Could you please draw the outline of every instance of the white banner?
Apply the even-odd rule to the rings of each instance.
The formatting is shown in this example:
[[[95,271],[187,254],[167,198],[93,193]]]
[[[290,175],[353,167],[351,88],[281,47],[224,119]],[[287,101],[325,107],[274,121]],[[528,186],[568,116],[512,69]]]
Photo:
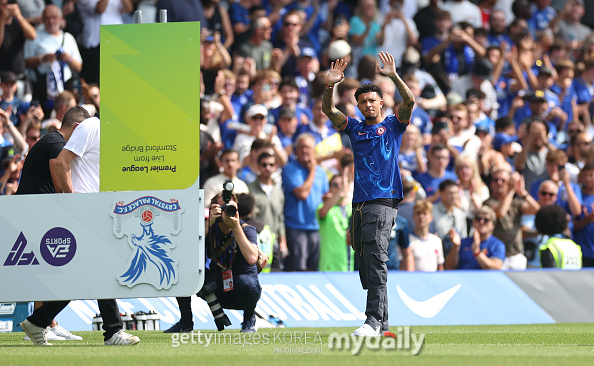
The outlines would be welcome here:
[[[204,282],[204,210],[203,193],[196,184],[188,189],[178,190],[107,192],[88,194],[60,194],[7,196],[0,198],[0,302],[48,301],[55,300],[185,296],[197,293]]]

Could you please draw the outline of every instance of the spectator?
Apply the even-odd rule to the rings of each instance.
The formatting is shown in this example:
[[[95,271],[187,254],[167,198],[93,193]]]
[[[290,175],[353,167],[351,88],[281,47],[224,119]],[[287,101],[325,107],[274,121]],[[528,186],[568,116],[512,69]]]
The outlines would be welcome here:
[[[268,140],[257,138],[252,142],[249,155],[245,158],[243,162],[243,166],[238,173],[238,177],[242,180],[248,184],[254,182],[257,178],[259,169],[258,158],[262,153],[266,153],[274,155],[273,144]],[[273,177],[278,181],[280,177],[278,176]]]
[[[25,52],[25,62],[27,67],[35,70],[32,78],[33,86],[33,99],[39,100],[46,116],[53,106],[53,99],[64,90],[64,83],[71,78],[74,72],[80,72],[82,68],[82,60],[74,37],[68,33],[63,32],[60,28],[63,19],[61,10],[56,5],[47,5],[44,10],[42,17],[45,28],[39,31],[35,40],[27,41]]]
[[[417,192],[420,186],[409,174],[408,176],[402,175],[403,189],[403,200],[400,202],[397,217],[401,217],[407,220],[409,231],[412,232],[415,230],[415,224],[413,218],[413,212],[414,206],[416,202]]]
[[[521,173],[527,187],[532,187],[533,182],[545,178],[547,174],[546,167],[546,157],[549,151],[549,144],[547,136],[548,132],[547,127],[542,121],[535,119],[526,124],[526,132],[523,141],[523,147],[522,151],[517,157],[515,163],[516,171]]]
[[[206,20],[205,27],[212,34],[218,31],[221,35],[221,41],[226,49],[230,49],[234,42],[234,35],[232,26],[228,12],[226,7],[219,5],[220,0],[201,0],[203,7]]]
[[[446,257],[446,269],[488,269],[497,270],[502,269],[502,264],[505,258],[505,244],[493,235],[496,218],[495,212],[489,207],[485,206],[475,212],[473,221],[474,235],[462,240],[453,227],[449,234],[453,247]]]
[[[411,115],[411,125],[414,125],[419,128],[425,141],[429,140],[432,127],[431,120],[429,114],[416,103]],[[403,80],[409,88],[415,97],[416,100],[422,99],[421,96],[422,91],[418,78],[413,74],[407,74],[403,76]]]
[[[349,226],[349,219],[352,213],[352,205],[347,199],[349,186],[347,177],[344,175],[335,175],[330,179],[328,192],[326,192],[322,198],[324,202],[319,204],[316,210],[316,215],[319,225],[320,244],[319,251],[319,271],[336,271],[345,272],[354,270],[354,252],[347,241],[347,230]]]
[[[288,157],[293,154],[293,141],[295,140],[297,131],[298,123],[297,119],[293,110],[286,106],[281,108],[278,114],[277,124],[278,130],[277,134],[285,151]]]
[[[590,154],[592,150],[592,139],[584,132],[580,132],[573,136],[570,141],[570,145],[568,149],[568,155],[570,155],[568,162],[570,164],[574,167],[581,169],[584,167],[588,160]]]
[[[522,229],[522,214],[534,214],[541,207],[529,194],[525,188],[523,178],[518,172],[510,173],[509,171],[499,168],[492,172],[490,184],[491,194],[490,198],[484,202],[484,206],[490,207],[496,214],[496,220],[493,232],[494,236],[505,243],[505,259],[502,269],[525,269],[527,260],[523,253]]]
[[[529,215],[522,215],[522,224],[524,252],[527,259],[527,268],[541,268],[541,261],[539,247],[547,242],[548,236],[543,234],[536,230],[535,223],[535,217],[534,213]],[[538,191],[538,197],[537,201],[541,208],[550,205],[556,205],[557,197],[558,199],[559,188],[558,184],[551,180],[544,180],[540,185]]]
[[[271,260],[271,267],[273,271],[283,269],[282,261],[288,254],[286,239],[284,210],[285,198],[280,184],[274,182],[272,177],[277,171],[278,167],[275,157],[267,152],[263,152],[258,157],[258,176],[256,180],[248,185],[250,192],[255,198],[256,211],[255,218],[269,226],[276,239]]]
[[[0,0],[0,71],[9,71],[15,74],[19,79],[24,77],[25,70],[24,47],[26,39],[31,40],[35,39],[37,34],[33,26],[25,19],[21,13],[19,5],[14,3],[8,4],[8,0]]]
[[[249,190],[245,182],[244,182],[237,177],[237,173],[240,167],[239,154],[234,150],[229,149],[223,151],[220,158],[222,167],[222,171],[221,173],[210,178],[204,183],[204,192],[205,202],[210,202],[213,197],[222,190],[223,183],[230,180],[234,185],[234,194],[245,193],[249,193]]]
[[[84,65],[81,72],[81,77],[88,83],[92,83],[99,84],[100,27],[101,25],[124,24],[123,14],[130,14],[133,10],[133,5],[132,0],[80,0],[76,6],[80,12],[83,27],[80,42],[80,52]]]
[[[316,145],[325,139],[331,136],[337,132],[332,123],[328,118],[322,111],[322,98],[316,100],[313,104],[312,108],[313,118],[310,124],[302,124],[298,126],[296,135],[298,136],[303,133],[307,133],[312,135],[315,139]]]
[[[248,57],[254,60],[256,65],[256,70],[261,70],[271,68],[271,56],[273,48],[272,44],[270,41],[272,29],[270,21],[265,16],[255,19],[251,26],[252,30],[251,35],[248,41],[240,45],[239,45],[237,53],[243,57]]]
[[[167,22],[178,22],[199,21],[203,28],[207,23],[204,13],[204,9],[200,0],[158,0],[156,3],[156,22],[160,22],[159,16],[160,10],[167,10]]]
[[[27,128],[25,135],[25,141],[26,141],[28,145],[28,149],[26,150],[30,151],[33,146],[39,141],[41,136],[40,134],[40,130],[39,126],[31,125]]]
[[[447,142],[449,146],[455,147],[460,152],[462,152],[467,142],[472,138],[476,131],[469,118],[469,112],[467,106],[463,104],[458,104],[450,107],[450,118],[452,122],[452,131]]]
[[[18,189],[22,168],[22,160],[20,159],[21,155],[15,153],[13,146],[4,146],[2,149],[1,164],[2,162],[2,175],[0,175],[0,195],[14,195]]]
[[[451,91],[463,96],[471,89],[474,88],[480,89],[485,95],[485,102],[482,110],[489,116],[494,119],[496,119],[498,106],[497,101],[497,95],[491,81],[492,80],[493,66],[489,60],[485,59],[478,59],[474,65],[470,74],[462,76],[452,83]]]
[[[0,97],[0,108],[9,113],[11,122],[16,125],[20,124],[17,114],[19,108],[23,101],[19,98],[15,96],[17,89],[17,76],[13,72],[9,71],[4,71],[0,73],[0,89],[2,90],[2,94]]]
[[[352,62],[351,67],[356,69],[360,59],[366,55],[370,55],[375,56],[378,52],[378,46],[383,43],[384,37],[383,29],[385,28],[386,22],[381,26],[377,20],[379,11],[375,0],[362,0],[358,2],[357,7],[354,12],[355,15],[350,19],[349,43],[353,46]]]
[[[285,269],[289,271],[302,271],[309,270],[313,271],[318,269],[320,240],[319,227],[315,214],[316,207],[322,202],[322,195],[328,191],[328,183],[325,171],[317,165],[315,157],[315,138],[309,134],[303,134],[295,141],[296,160],[290,162],[283,168],[282,177],[285,200],[285,222],[289,254],[285,261]]]
[[[297,83],[296,78],[286,77],[281,82],[279,86],[279,90],[282,100],[282,105],[279,107],[270,111],[270,112],[278,126],[279,113],[282,107],[289,108],[294,114],[299,125],[304,124],[308,124],[312,118],[312,113],[307,106],[310,102],[306,100],[302,103],[299,99],[303,96],[300,93],[300,88]],[[304,80],[306,86],[310,83]]]
[[[470,221],[472,219],[473,212],[481,207],[483,202],[489,198],[489,190],[482,180],[480,176],[475,158],[465,155],[456,159],[455,164],[455,172],[458,178],[461,193],[460,196],[460,207]],[[471,222],[468,222],[468,226],[470,227]]]
[[[16,128],[12,122],[8,113],[1,109],[0,110],[0,147],[4,147],[9,146],[14,144],[14,148],[18,151],[22,152],[26,151],[27,146],[25,140],[21,134]],[[11,137],[13,141],[12,142],[5,137]]]
[[[226,69],[231,63],[232,59],[228,52],[221,43],[220,37],[220,33],[216,33],[211,35],[204,31],[201,34],[201,57],[200,59],[201,71],[204,84],[203,94],[209,96],[219,92],[222,89],[215,90],[216,80],[220,70]]]
[[[239,155],[240,163],[249,155],[252,143],[257,137],[271,142],[279,163],[282,166],[286,165],[287,159],[286,153],[282,146],[282,144],[276,134],[277,130],[276,126],[267,123],[268,111],[263,105],[257,104],[253,104],[247,111],[245,115],[250,130],[246,133],[243,132],[238,134],[235,139],[234,146],[234,150],[238,151]]]
[[[393,226],[391,230],[387,251],[388,259],[386,266],[388,270],[414,271],[414,260],[410,246],[410,240],[409,235],[410,232],[407,220],[399,215],[397,215]]]
[[[451,179],[446,179],[439,184],[439,191],[440,201],[433,206],[433,221],[432,232],[436,234],[443,242],[444,248],[444,252],[447,256],[452,244],[448,239],[448,234],[451,228],[454,228],[460,237],[465,238],[469,235],[467,224],[467,217],[464,211],[457,206],[460,200],[459,193],[460,189],[457,183]],[[415,226],[416,229],[416,221]]]
[[[409,175],[414,175],[427,172],[427,160],[425,151],[423,147],[421,134],[419,129],[415,124],[410,124],[407,128],[406,132],[404,133],[398,157],[401,172],[407,171]]]
[[[591,34],[592,30],[591,28],[585,25],[580,22],[585,14],[585,8],[582,0],[568,0],[558,15],[560,19],[555,30],[556,32],[556,36],[564,40],[582,42]]]
[[[568,123],[570,123],[578,116],[577,109],[577,95],[573,85],[575,70],[574,63],[568,59],[562,59],[555,63],[555,69],[558,76],[550,88],[551,91],[559,97],[561,109],[566,113]],[[569,128],[568,124],[565,128]]]
[[[528,24],[533,34],[533,36],[536,40],[540,40],[543,35],[544,31],[548,28],[550,23],[556,18],[557,12],[550,6],[551,0],[534,0],[532,7],[532,16],[528,20]]]
[[[63,118],[65,114],[68,110],[76,105],[76,101],[73,94],[69,91],[65,91],[56,96],[53,105],[53,110],[55,117],[51,117],[45,120],[41,124],[41,128],[48,132],[51,132],[60,129]]]
[[[408,47],[416,47],[418,44],[419,33],[413,20],[405,16],[402,10],[403,0],[391,0],[390,3],[393,9],[385,16],[384,23],[385,25],[383,31],[388,37],[383,36],[383,43],[380,48],[386,52],[394,55],[396,67],[400,69],[402,62],[402,56]]]
[[[559,189],[556,203],[564,209],[568,213],[573,216],[578,216],[583,212],[581,207],[582,197],[581,190],[577,184],[571,181],[571,174],[567,168],[570,166],[567,162],[567,155],[561,150],[549,151],[546,157],[546,163],[545,163],[547,174],[542,180],[538,180],[533,183],[531,187],[530,192],[533,198],[537,199],[540,185],[545,179],[550,179],[558,185]]]
[[[435,25],[435,20],[436,16],[441,10],[439,6],[439,0],[429,0],[428,5],[424,8],[420,9],[415,15],[413,19],[419,32],[419,39],[423,39],[427,37],[435,35],[437,29]]]
[[[451,0],[442,4],[442,9],[450,13],[452,17],[452,22],[455,24],[462,22],[467,22],[471,24],[473,28],[481,28],[483,25],[482,13],[479,7],[468,0]]]
[[[297,58],[301,55],[304,48],[308,49],[308,53],[312,56],[317,57],[317,54],[312,46],[311,42],[307,39],[300,37],[303,26],[303,21],[298,10],[291,10],[284,15],[282,23],[282,27],[278,33],[276,40],[273,44],[276,48],[282,49],[284,53],[280,62],[281,68],[281,74],[283,77],[288,76],[296,76],[297,66]]]
[[[535,225],[538,231],[545,235],[549,236],[547,242],[539,247],[542,268],[555,268],[569,270],[576,270],[582,268],[582,252],[580,246],[570,239],[570,235],[564,235],[567,229],[568,217],[567,213],[557,205],[551,205],[541,208],[536,214],[535,221]]]
[[[584,68],[579,76],[573,80],[573,85],[577,98],[577,108],[578,114],[583,121],[590,121],[591,117],[589,109],[594,96],[594,91],[592,87],[594,84],[594,58],[590,58],[585,60],[584,61]]]
[[[415,223],[415,227],[410,236],[410,246],[414,260],[414,269],[417,271],[423,271],[428,272],[443,271],[445,261],[443,251],[442,240],[437,236],[429,232],[430,225],[433,221],[433,204],[426,200],[420,200],[414,205],[413,214],[413,219]]]
[[[440,143],[436,143],[430,149],[428,155],[428,168],[427,172],[418,174],[414,176],[415,180],[421,184],[427,195],[427,199],[433,202],[437,201],[440,197],[438,190],[438,188],[441,182],[447,179],[456,180],[457,178],[455,174],[446,170],[450,161],[450,153],[446,145]]]
[[[507,34],[505,13],[500,10],[496,10],[491,13],[489,20],[489,26],[488,41],[489,46],[493,46],[498,47],[503,43],[507,44],[506,50],[511,50],[512,41],[508,34]]]
[[[575,241],[581,246],[583,267],[594,267],[594,162],[590,161],[580,170],[579,180],[582,185],[583,197],[582,212],[579,216],[574,218],[573,227],[573,233]]]

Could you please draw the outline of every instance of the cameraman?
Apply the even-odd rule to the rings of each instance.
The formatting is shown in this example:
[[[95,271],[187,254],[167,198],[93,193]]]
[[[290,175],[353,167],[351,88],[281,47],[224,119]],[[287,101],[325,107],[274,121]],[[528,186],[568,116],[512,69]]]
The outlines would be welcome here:
[[[209,216],[207,221],[205,246],[207,250],[205,281],[203,289],[199,292],[198,296],[204,298],[209,304],[219,330],[224,329],[223,325],[231,325],[221,308],[244,310],[244,316],[241,332],[256,332],[255,325],[255,308],[262,291],[258,279],[258,272],[256,264],[259,256],[257,245],[257,234],[255,228],[246,224],[240,220],[237,210],[237,197],[231,193],[231,199],[226,206],[231,206],[235,208],[235,215],[231,216],[227,215],[228,209],[220,209],[225,203],[222,193],[218,193],[211,201]],[[170,333],[192,331],[193,325],[190,301],[190,297],[177,298],[180,309],[181,317],[180,321],[165,332]]]

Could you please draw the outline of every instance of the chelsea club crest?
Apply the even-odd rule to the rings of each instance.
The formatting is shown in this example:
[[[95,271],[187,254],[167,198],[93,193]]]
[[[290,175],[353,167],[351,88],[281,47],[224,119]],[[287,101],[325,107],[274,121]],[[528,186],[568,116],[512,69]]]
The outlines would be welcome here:
[[[178,261],[173,257],[172,252],[176,245],[172,236],[181,233],[181,215],[183,211],[178,201],[174,199],[167,202],[151,196],[145,196],[137,199],[127,204],[121,201],[116,203],[111,215],[113,219],[113,233],[117,238],[128,237],[128,243],[132,250],[123,274],[116,277],[120,284],[131,288],[136,285],[142,283],[150,284],[158,290],[167,289],[178,282]]]

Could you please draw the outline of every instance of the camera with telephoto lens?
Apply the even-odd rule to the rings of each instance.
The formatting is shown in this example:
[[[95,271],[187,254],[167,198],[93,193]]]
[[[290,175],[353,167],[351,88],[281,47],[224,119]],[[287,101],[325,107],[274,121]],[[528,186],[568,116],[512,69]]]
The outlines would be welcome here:
[[[231,201],[234,187],[232,181],[226,181],[223,185],[222,197],[225,203],[221,207],[221,211],[225,213],[228,217],[234,217],[237,212],[237,207],[228,203]],[[222,218],[217,219],[222,221]]]

